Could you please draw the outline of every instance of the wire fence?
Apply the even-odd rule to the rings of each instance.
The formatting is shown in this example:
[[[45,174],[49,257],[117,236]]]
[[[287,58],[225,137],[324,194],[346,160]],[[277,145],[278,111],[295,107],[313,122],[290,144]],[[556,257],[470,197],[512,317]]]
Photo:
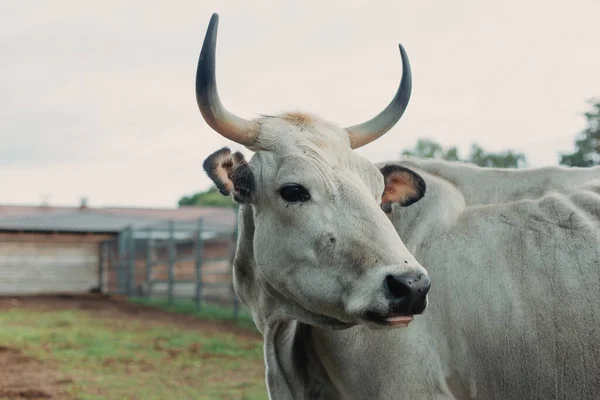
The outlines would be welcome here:
[[[178,299],[186,299],[194,301],[197,310],[202,310],[204,303],[211,303],[219,306],[232,307],[234,320],[238,318],[240,303],[232,285],[232,263],[237,237],[237,227],[212,225],[206,226],[203,219],[195,221],[166,221],[162,223],[142,228],[130,227],[124,230],[115,238],[101,243],[100,279],[102,292],[123,295],[130,297],[144,297],[148,299],[164,299],[170,306]]]

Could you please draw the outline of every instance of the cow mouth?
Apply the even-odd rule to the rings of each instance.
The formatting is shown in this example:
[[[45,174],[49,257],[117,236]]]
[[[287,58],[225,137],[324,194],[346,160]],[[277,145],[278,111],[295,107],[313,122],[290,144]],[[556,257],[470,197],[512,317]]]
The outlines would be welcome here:
[[[413,315],[407,314],[394,314],[394,313],[383,316],[377,314],[371,313],[367,313],[367,320],[381,326],[407,327],[413,319]]]
[[[399,315],[397,316],[392,316],[385,318],[385,320],[389,325],[394,326],[408,326],[409,323],[413,320],[413,316],[411,315]]]

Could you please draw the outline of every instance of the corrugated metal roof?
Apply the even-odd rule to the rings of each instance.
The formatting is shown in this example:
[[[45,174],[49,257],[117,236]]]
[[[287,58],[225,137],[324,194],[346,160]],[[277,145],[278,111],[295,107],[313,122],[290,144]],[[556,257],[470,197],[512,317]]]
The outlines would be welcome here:
[[[199,217],[203,218],[204,230],[216,233],[223,233],[232,232],[235,225],[235,211],[223,209],[216,210],[212,209],[183,210],[177,214],[178,209],[168,210],[124,209],[120,208],[108,209],[76,208],[64,209],[41,212],[31,212],[20,215],[0,216],[0,231],[74,232],[107,233],[118,232],[128,227],[139,228],[150,228],[157,231],[169,231],[169,220],[173,220],[176,230],[193,230],[197,229]]]
[[[60,207],[41,205],[37,206],[17,205],[0,205],[0,217],[11,216],[17,216],[30,215],[50,212],[59,211],[72,211],[77,209],[77,207]]]
[[[12,205],[0,204],[0,217],[32,215],[51,213],[59,211],[77,211],[82,210],[86,212],[98,212],[104,214],[121,215],[150,218],[164,220],[170,219],[175,220],[192,220],[203,217],[234,223],[236,215],[234,209],[219,207],[211,207],[185,206],[174,208],[146,208],[124,207],[103,207],[97,208],[93,207],[79,208],[81,207],[56,206],[38,205],[40,206]]]
[[[209,219],[221,220],[234,223],[236,216],[236,211],[230,208],[216,207],[199,207],[186,206],[170,209],[144,208],[111,207],[99,208],[90,208],[89,211],[96,211],[107,214],[139,216],[165,220],[171,219],[174,220],[193,220],[202,217]]]

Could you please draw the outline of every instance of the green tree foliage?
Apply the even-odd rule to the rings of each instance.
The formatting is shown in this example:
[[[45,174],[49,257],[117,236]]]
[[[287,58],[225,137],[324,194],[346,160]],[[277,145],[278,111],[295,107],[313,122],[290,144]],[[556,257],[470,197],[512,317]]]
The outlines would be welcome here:
[[[463,160],[460,156],[457,147],[453,147],[445,149],[438,143],[428,139],[419,139],[413,149],[403,151],[402,154],[418,157],[439,159],[451,161],[460,161],[473,163],[482,167],[505,168],[521,168],[526,166],[526,156],[522,153],[515,152],[509,150],[499,153],[488,153],[481,147],[475,144],[472,145],[470,155]]]
[[[178,202],[178,206],[199,206],[222,207],[228,207],[235,208],[236,204],[230,196],[223,196],[216,187],[213,186],[204,191],[198,192],[189,196],[183,196]]]
[[[487,153],[482,148],[475,144],[473,144],[471,148],[471,153],[467,161],[483,167],[504,168],[521,168],[526,166],[526,157],[523,153],[519,153],[509,150],[498,153]]]
[[[458,152],[457,148],[453,147],[446,150],[444,150],[440,144],[431,140],[427,139],[419,139],[416,144],[413,150],[406,150],[401,153],[404,155],[408,155],[425,158],[430,158],[447,160],[452,161],[459,161]]]
[[[575,152],[568,154],[560,154],[560,158],[559,163],[562,165],[576,167],[588,167],[600,165],[600,99],[592,99],[587,102],[592,105],[590,111],[583,114],[587,121],[587,126],[582,132],[577,135],[575,142]]]

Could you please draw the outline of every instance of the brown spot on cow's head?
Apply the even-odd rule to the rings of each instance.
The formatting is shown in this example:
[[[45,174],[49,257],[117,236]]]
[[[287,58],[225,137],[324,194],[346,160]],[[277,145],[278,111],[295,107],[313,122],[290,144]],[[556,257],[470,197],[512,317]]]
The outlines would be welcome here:
[[[404,208],[418,201],[424,196],[426,189],[425,181],[415,172],[407,168],[397,165],[387,165],[379,169],[384,177],[385,187],[381,203],[382,209],[387,213],[391,212],[391,203],[397,203]]]
[[[307,129],[313,127],[315,123],[315,117],[307,113],[299,112],[287,112],[282,115],[282,119],[283,119],[301,128]]]

